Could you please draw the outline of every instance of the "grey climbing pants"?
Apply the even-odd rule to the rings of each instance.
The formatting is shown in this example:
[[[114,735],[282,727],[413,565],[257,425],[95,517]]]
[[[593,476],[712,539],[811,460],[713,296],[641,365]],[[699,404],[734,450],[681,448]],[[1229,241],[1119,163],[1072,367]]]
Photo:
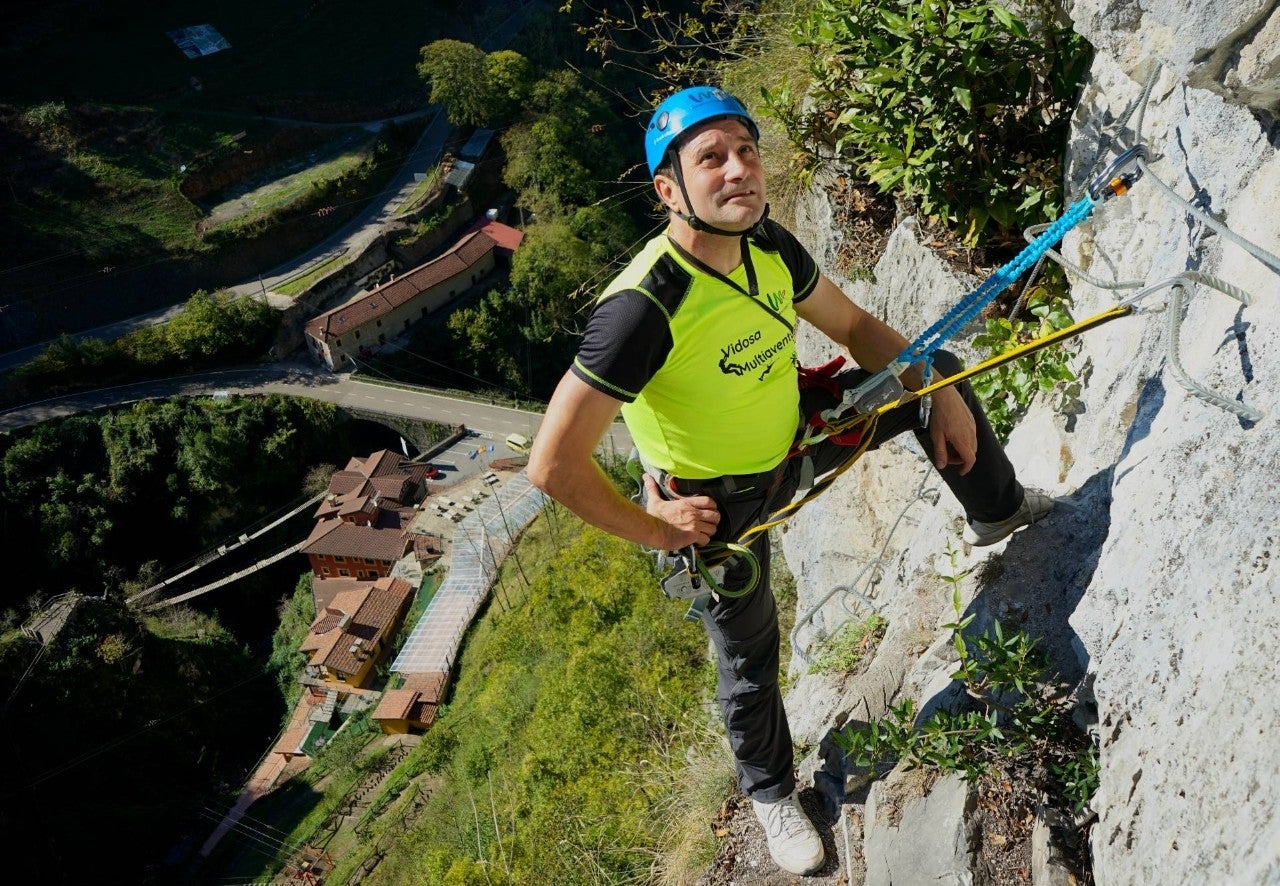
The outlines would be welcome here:
[[[760,581],[754,591],[740,598],[723,598],[709,602],[702,617],[718,658],[718,700],[735,760],[739,788],[752,799],[768,803],[788,796],[795,788],[792,741],[779,687],[780,641],[776,604],[769,582],[770,548],[767,534],[760,535],[750,546],[760,565]],[[713,540],[731,541],[792,500],[800,484],[802,458],[792,458],[763,474],[698,480],[675,480],[676,491],[682,494],[705,494],[715,499],[722,516]],[[938,472],[971,518],[988,522],[1006,519],[1022,505],[1023,490],[967,382],[956,387],[976,418],[978,441],[977,462],[964,477],[954,465]],[[932,444],[927,431],[919,427],[919,404],[909,404],[880,417],[871,444],[872,449],[905,431],[912,430],[931,457]],[[849,455],[849,448],[825,440],[807,449],[817,477],[836,467]],[[819,388],[801,391],[802,418],[834,405],[840,399]],[[723,586],[731,590],[745,585],[751,575],[748,563],[728,561]],[[958,373],[961,363],[945,350],[935,356],[935,368],[942,377]],[[835,377],[842,391],[853,388],[869,375],[862,369],[849,369]]]

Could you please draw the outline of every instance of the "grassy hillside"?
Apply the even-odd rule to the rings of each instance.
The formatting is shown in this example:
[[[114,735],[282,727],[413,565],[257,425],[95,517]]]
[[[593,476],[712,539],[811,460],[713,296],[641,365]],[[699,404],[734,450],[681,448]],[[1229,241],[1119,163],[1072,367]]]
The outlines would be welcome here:
[[[331,881],[345,882],[362,869],[367,883],[486,883],[527,883],[671,882],[707,863],[715,847],[708,823],[733,788],[731,762],[712,730],[707,698],[713,679],[700,626],[682,621],[683,607],[665,600],[655,585],[650,559],[635,547],[590,528],[558,509],[542,515],[523,536],[487,609],[471,630],[458,666],[451,700],[423,741],[388,772],[369,778],[388,752],[375,733],[353,736],[322,753],[320,764],[253,809],[254,819],[271,823],[287,843],[311,842],[333,848],[337,864]],[[240,852],[232,839],[205,873],[209,881],[268,877],[281,860],[253,850],[242,838]]]

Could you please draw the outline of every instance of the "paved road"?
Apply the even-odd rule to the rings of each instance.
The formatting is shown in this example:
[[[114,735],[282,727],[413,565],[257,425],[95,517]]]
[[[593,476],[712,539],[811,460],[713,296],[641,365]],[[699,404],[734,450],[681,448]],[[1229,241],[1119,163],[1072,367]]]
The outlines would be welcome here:
[[[304,364],[278,364],[266,367],[222,371],[131,384],[73,394],[16,407],[0,412],[0,433],[56,418],[144,400],[180,396],[209,396],[220,391],[239,394],[272,393],[310,398],[393,416],[433,421],[444,424],[459,424],[499,440],[514,432],[533,438],[541,424],[542,414],[458,398],[419,388],[388,387],[322,371]],[[624,425],[616,423],[601,447],[624,455],[631,450],[631,441]]]

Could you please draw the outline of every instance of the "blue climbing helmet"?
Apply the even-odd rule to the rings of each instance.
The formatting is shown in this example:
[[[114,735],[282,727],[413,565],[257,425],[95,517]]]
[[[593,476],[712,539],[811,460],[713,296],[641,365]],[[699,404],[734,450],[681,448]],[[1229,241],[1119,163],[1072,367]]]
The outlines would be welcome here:
[[[665,99],[655,111],[646,131],[645,140],[646,157],[651,177],[655,175],[670,150],[674,151],[681,135],[699,124],[717,119],[736,118],[741,120],[755,139],[759,141],[759,129],[747,110],[736,98],[717,87],[703,85],[685,89]]]

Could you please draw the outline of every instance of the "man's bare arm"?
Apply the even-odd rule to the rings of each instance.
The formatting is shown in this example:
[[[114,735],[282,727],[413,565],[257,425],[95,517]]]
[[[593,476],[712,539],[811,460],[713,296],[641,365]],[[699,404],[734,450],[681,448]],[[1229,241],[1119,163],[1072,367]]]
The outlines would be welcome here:
[[[647,507],[642,508],[619,493],[595,461],[592,454],[621,407],[621,402],[598,391],[568,371],[557,387],[530,453],[528,476],[534,485],[591,524],[622,538],[662,550],[673,550],[709,541],[720,518],[714,501],[705,495],[665,501],[652,477],[645,477]]]

